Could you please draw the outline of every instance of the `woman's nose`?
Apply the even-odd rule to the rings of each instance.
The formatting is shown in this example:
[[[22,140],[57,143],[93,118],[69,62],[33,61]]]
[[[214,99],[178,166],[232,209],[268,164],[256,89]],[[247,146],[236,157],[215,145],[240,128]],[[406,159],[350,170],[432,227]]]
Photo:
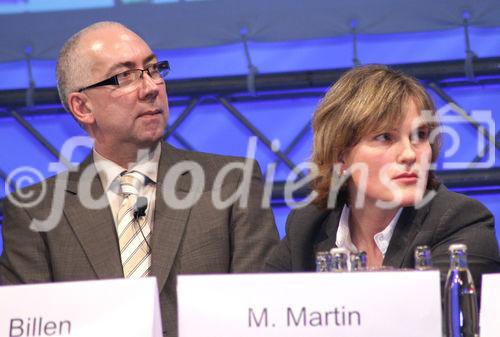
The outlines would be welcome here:
[[[403,140],[405,141],[401,141],[399,154],[398,155],[398,162],[407,164],[411,164],[415,162],[416,160],[417,155],[414,146],[410,140]]]

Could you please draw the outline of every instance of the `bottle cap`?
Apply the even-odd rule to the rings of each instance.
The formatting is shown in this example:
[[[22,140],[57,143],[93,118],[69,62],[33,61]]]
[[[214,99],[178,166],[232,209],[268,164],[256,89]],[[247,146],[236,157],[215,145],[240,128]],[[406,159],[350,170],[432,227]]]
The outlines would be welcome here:
[[[467,251],[467,246],[464,244],[456,243],[458,244],[451,244],[448,249],[450,253],[451,252],[454,252],[458,250],[461,250],[465,252]]]
[[[362,251],[362,252],[355,254],[357,253],[351,253],[350,255],[351,269],[354,271],[361,270],[365,270],[367,267],[367,256],[366,252]]]
[[[349,253],[347,249],[345,248],[332,248],[330,251],[330,253],[332,256],[338,254],[343,254],[348,255]]]

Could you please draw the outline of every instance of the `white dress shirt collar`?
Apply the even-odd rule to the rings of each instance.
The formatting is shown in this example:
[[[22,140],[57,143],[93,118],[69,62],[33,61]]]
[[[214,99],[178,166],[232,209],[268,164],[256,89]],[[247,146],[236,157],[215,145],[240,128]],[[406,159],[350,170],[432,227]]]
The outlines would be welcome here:
[[[93,159],[102,184],[105,191],[113,188],[112,183],[116,183],[116,179],[125,169],[119,165],[103,156],[93,149]],[[129,165],[128,171],[136,171],[147,177],[149,181],[157,183],[159,161],[161,153],[161,144],[159,143],[154,151],[144,156],[137,162]]]
[[[342,211],[336,236],[336,246],[340,248],[345,248],[349,251],[353,253],[359,253],[357,248],[352,241],[350,233],[349,224],[349,219],[350,211],[349,207],[345,205]],[[403,208],[400,208],[388,225],[384,230],[374,235],[374,240],[378,248],[385,257],[388,246],[393,234],[395,227],[400,216]]]

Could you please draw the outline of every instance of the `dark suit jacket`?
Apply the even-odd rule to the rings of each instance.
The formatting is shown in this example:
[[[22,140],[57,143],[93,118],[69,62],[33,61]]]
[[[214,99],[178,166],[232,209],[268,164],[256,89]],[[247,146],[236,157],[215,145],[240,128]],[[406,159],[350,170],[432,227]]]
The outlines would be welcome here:
[[[279,240],[271,209],[261,209],[262,197],[261,173],[254,162],[248,207],[239,207],[237,203],[220,210],[215,208],[212,201],[212,185],[217,174],[222,167],[231,162],[243,162],[242,158],[220,156],[179,150],[163,143],[159,165],[154,224],[151,242],[152,250],[152,275],[157,277],[163,321],[163,330],[170,336],[177,336],[177,317],[176,276],[182,274],[225,273],[232,272],[255,272],[262,269],[265,258]],[[112,214],[109,207],[97,210],[88,209],[81,204],[78,193],[78,186],[84,169],[89,168],[92,178],[83,181],[84,186],[90,186],[91,193],[96,198],[103,195],[103,188],[90,156],[77,171],[69,173],[68,184],[63,194],[64,204],[54,206],[63,208],[63,215],[53,230],[46,232],[36,232],[28,229],[32,219],[46,219],[51,211],[55,182],[54,177],[46,181],[48,194],[40,203],[33,207],[21,209],[6,200],[4,208],[4,220],[3,229],[4,251],[0,261],[0,284],[9,284],[120,278],[123,274],[118,241]],[[201,197],[194,207],[186,209],[172,209],[161,195],[163,189],[173,189],[179,199],[185,197],[191,186],[191,174],[182,173],[176,185],[164,186],[163,179],[170,168],[175,164],[185,160],[197,162],[204,169],[205,185]],[[232,170],[225,179],[220,191],[223,200],[234,193],[241,184],[242,170]],[[41,184],[28,188],[36,193],[41,192]]]
[[[468,248],[468,262],[476,284],[480,287],[481,275],[485,273],[500,272],[500,262],[498,246],[495,234],[493,216],[480,202],[457,193],[451,192],[441,185],[432,201],[418,210],[413,207],[405,207],[397,223],[383,261],[383,265],[398,268],[414,268],[414,249],[420,245],[428,245],[431,249],[433,265],[441,270],[442,282],[446,276],[449,265],[448,246],[453,243],[465,243]],[[336,235],[343,205],[333,210],[319,210],[314,204],[292,211],[287,220],[286,236],[267,259],[265,269],[269,271],[315,271],[315,253],[336,247]]]

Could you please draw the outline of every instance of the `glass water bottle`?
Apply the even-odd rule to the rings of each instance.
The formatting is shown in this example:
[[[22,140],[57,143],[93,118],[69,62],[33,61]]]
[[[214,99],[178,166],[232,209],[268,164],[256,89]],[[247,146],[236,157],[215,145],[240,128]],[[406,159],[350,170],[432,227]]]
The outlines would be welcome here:
[[[332,271],[335,272],[347,272],[348,270],[348,257],[349,253],[347,249],[343,248],[331,248],[330,252],[332,259]]]
[[[366,271],[367,269],[367,256],[366,252],[363,251],[359,253],[351,253],[350,255],[351,271]]]
[[[332,270],[332,257],[329,251],[320,251],[316,253],[316,272],[331,272]]]
[[[477,296],[472,276],[468,268],[467,257],[467,247],[463,244],[453,244],[449,246],[450,260],[450,267],[445,286],[444,317],[446,321],[446,337],[475,337],[479,336],[479,322]]]
[[[416,247],[414,252],[415,264],[415,269],[418,270],[428,270],[432,269],[432,266],[431,251],[428,245],[421,245],[423,246],[418,246]]]

